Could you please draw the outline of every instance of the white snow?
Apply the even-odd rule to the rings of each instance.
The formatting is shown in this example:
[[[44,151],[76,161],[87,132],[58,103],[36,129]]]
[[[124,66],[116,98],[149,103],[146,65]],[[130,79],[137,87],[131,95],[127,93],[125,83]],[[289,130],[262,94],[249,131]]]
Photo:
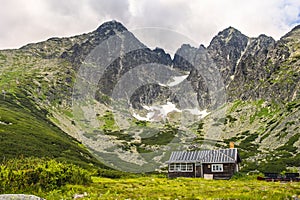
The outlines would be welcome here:
[[[166,85],[170,87],[177,85],[185,80],[189,75],[184,75],[182,76],[176,76],[172,78],[174,80]]]
[[[133,112],[133,117],[134,117],[139,120],[148,121],[158,121],[166,119],[169,113],[174,112],[181,112],[183,111],[175,107],[177,106],[171,102],[167,102],[167,104],[162,105],[148,106],[144,105],[143,108],[148,111],[148,112],[145,117],[138,115],[140,114],[134,113]],[[195,108],[191,109],[184,109],[184,111],[188,111],[189,112],[193,115],[196,115],[200,117],[201,118],[203,118],[209,114],[209,112],[207,112],[207,110],[200,111],[199,109]]]
[[[154,106],[153,105],[152,110],[150,109],[152,111],[159,111],[159,112],[163,118],[166,118],[168,113],[173,112],[173,111],[176,112],[181,112],[180,110],[176,108],[176,105],[171,102],[166,102],[168,103],[164,105]]]
[[[167,85],[160,83],[158,83],[160,86],[167,87]]]
[[[148,121],[155,121],[168,118],[167,117],[168,113],[173,112],[181,112],[181,110],[177,109],[175,104],[174,104],[171,102],[167,102],[167,104],[163,105],[148,106],[144,105],[143,108],[148,111],[148,112],[146,116],[147,117],[143,117],[138,114],[134,113],[133,112],[133,117],[134,117],[139,120]]]
[[[245,48],[242,52],[241,50],[241,54],[239,58],[236,63],[236,67],[235,67],[236,69],[239,64],[242,58],[248,49],[249,45],[250,47],[251,39],[249,39]]]
[[[153,105],[151,106],[143,105],[143,108],[147,111],[148,111],[146,115],[142,116],[134,112],[132,112],[133,117],[139,120],[146,121],[156,121],[165,120],[170,112],[183,112],[179,109],[175,107],[177,106],[171,102],[167,102],[166,104],[162,105]],[[187,73],[186,75],[176,76],[172,77],[171,82],[170,80],[167,84],[159,83],[159,85],[172,87],[177,85],[184,81],[189,75]],[[200,110],[196,108],[191,108],[193,109],[184,109],[183,111],[189,111],[192,115],[200,116],[198,117],[203,118],[209,114],[210,113],[206,110],[200,111]]]
[[[152,118],[154,114],[153,112],[148,112],[150,113],[147,113],[146,117],[143,117],[138,114],[134,113],[133,112],[133,117],[139,120],[146,121],[154,121],[150,118]]]
[[[199,117],[203,118],[209,114],[206,109],[201,111],[199,109],[195,108],[191,109],[185,109],[185,111],[189,111],[191,114],[201,116]]]

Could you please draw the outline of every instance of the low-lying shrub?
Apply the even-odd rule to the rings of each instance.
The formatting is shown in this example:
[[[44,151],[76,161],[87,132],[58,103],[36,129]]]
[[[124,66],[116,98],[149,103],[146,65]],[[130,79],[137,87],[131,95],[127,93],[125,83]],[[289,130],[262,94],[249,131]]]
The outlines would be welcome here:
[[[79,184],[86,185],[92,182],[90,173],[86,170],[79,167],[75,165],[61,162],[55,160],[35,158],[25,158],[21,159],[13,159],[1,164],[0,167],[0,193],[14,192],[39,191],[48,191],[59,188],[67,184]]]

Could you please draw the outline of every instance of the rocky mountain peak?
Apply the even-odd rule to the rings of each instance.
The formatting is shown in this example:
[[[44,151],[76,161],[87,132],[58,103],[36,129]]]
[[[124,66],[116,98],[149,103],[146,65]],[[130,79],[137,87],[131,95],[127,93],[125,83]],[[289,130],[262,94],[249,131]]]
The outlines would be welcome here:
[[[211,42],[210,46],[214,44],[216,42],[228,43],[235,44],[235,41],[239,40],[243,40],[247,39],[247,36],[243,35],[240,31],[232,27],[229,27],[223,30],[224,31],[219,32],[217,36],[215,36]]]
[[[113,20],[111,21],[106,22],[99,26],[96,30],[97,33],[107,34],[107,32],[115,30],[114,31],[122,32],[127,31],[127,30],[123,24],[117,21]]]
[[[300,25],[298,25],[295,27],[289,32],[283,36],[280,40],[281,41],[285,43],[290,43],[289,46],[293,46],[295,47],[299,46],[297,45],[300,41]]]
[[[276,42],[273,38],[268,36],[264,34],[260,34],[257,38],[251,38],[248,47],[248,54],[256,55],[257,52],[262,52],[266,53],[273,48]]]
[[[281,57],[283,61],[284,60],[288,57],[293,60],[295,61],[299,60],[300,48],[299,44],[300,42],[300,25],[298,25],[295,27],[289,32],[282,37],[277,43],[278,48],[276,49],[281,50],[277,52],[281,52],[281,56],[278,57]],[[282,56],[283,55],[285,56]]]
[[[173,67],[185,71],[191,71],[193,67],[194,63],[191,61],[193,61],[197,51],[197,48],[193,47],[188,44],[183,44],[176,52],[174,56],[173,63]]]
[[[127,30],[121,23],[114,20],[106,22],[101,25],[94,31],[90,33],[86,34],[82,37],[80,41],[77,42],[70,48],[61,55],[62,58],[66,58],[67,59],[72,63],[76,69],[91,51],[97,46],[109,38],[112,37],[116,36],[115,40],[116,39],[121,37],[117,34],[119,33],[127,35],[127,36],[132,38],[131,41],[136,41],[136,40],[133,35],[126,34]],[[129,39],[127,38],[127,40],[131,40]]]
[[[296,26],[292,29],[292,30],[282,37],[283,38],[290,37],[291,36],[298,35],[299,37],[300,33],[300,24]]]
[[[218,68],[222,71],[222,75],[225,80],[226,85],[230,80],[230,76],[232,76],[235,72],[240,59],[244,52],[249,42],[249,38],[233,27],[230,27],[218,33],[218,35],[213,38],[210,44],[207,49],[209,53],[213,59]]]
[[[260,34],[258,37],[259,40],[264,41],[272,41],[270,40],[275,41],[273,38],[264,34]]]
[[[152,51],[159,53],[157,54],[166,54],[164,50],[164,49],[157,47]]]

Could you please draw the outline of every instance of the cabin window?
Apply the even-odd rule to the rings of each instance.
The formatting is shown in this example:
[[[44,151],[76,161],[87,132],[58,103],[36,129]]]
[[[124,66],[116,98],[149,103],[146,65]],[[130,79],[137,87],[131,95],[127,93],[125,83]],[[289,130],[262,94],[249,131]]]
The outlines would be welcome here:
[[[182,164],[181,167],[181,171],[187,171],[187,165],[186,164]]]
[[[193,164],[191,163],[171,163],[169,166],[169,171],[172,172],[192,172],[193,170]]]
[[[212,169],[212,172],[223,172],[223,164],[213,164],[211,165]]]
[[[169,166],[169,171],[175,171],[175,163],[171,163]]]
[[[181,171],[181,164],[180,163],[176,163],[175,166],[175,171]]]
[[[193,170],[193,164],[192,163],[188,163],[187,166],[187,171],[192,172]]]

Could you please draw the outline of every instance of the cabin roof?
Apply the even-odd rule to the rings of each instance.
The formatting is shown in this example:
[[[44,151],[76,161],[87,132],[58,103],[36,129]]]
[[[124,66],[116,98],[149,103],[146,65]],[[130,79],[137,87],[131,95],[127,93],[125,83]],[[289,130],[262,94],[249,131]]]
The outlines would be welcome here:
[[[172,152],[169,160],[168,163],[187,163],[191,162],[210,163],[232,163],[241,162],[241,160],[238,154],[238,152],[236,148],[229,148],[229,149],[209,150],[189,151],[178,151]]]

